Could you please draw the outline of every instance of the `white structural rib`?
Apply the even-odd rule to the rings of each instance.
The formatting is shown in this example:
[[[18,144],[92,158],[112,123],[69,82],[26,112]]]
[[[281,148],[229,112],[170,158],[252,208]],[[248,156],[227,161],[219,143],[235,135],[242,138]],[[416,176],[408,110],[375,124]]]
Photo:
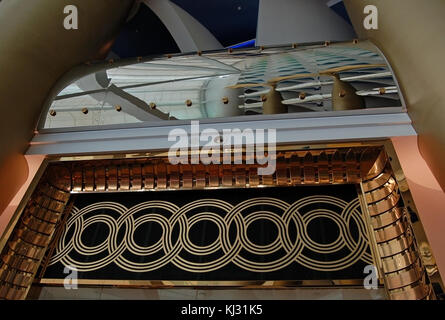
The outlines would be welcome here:
[[[306,82],[290,86],[285,86],[276,88],[276,91],[280,92],[296,90],[300,89],[304,89],[329,85],[333,84],[333,80],[329,80],[325,81],[316,81]],[[341,80],[349,82],[353,81],[364,80],[377,79],[392,76],[391,72],[383,72],[379,73],[369,74],[355,76],[345,77],[341,77]],[[238,97],[243,98],[257,97],[268,93],[270,89],[265,89],[267,90],[263,90],[250,93],[246,93]],[[262,86],[259,83],[258,87]]]
[[[331,94],[315,94],[317,95],[306,96],[304,99],[298,98],[283,100],[282,103],[286,105],[297,104],[302,104],[310,102],[314,102],[319,101],[331,99]]]
[[[161,20],[169,31],[182,52],[191,52],[222,49],[224,48],[215,37],[210,32],[188,13],[170,1],[162,0],[144,0],[144,2]]]
[[[261,115],[230,118],[226,118],[219,121],[200,121],[200,131],[212,128],[222,133],[224,129],[255,129],[276,130],[276,144],[298,144],[369,140],[376,139],[385,139],[396,136],[403,136],[416,135],[410,117],[405,113],[394,113],[400,108],[386,108],[386,113],[381,110],[357,110],[345,112],[317,112],[301,114],[298,119],[289,114],[277,115],[266,117]],[[89,130],[65,132],[58,132],[51,129],[36,135],[30,144],[27,154],[62,155],[86,155],[112,153],[148,152],[162,150],[167,150],[177,141],[168,141],[168,137],[171,130],[181,128],[190,133],[191,127],[190,121],[166,121],[140,127],[110,127],[98,130],[92,126]],[[205,141],[201,141],[201,145],[207,144]]]
[[[320,81],[308,82],[290,86],[277,88],[276,90],[281,92],[282,91],[287,91],[307,88],[333,84],[333,80],[330,80],[326,81]],[[365,80],[376,79],[385,77],[392,76],[391,72],[384,72],[380,73],[368,74],[363,75],[346,77],[339,78],[343,81],[352,82],[350,81]]]

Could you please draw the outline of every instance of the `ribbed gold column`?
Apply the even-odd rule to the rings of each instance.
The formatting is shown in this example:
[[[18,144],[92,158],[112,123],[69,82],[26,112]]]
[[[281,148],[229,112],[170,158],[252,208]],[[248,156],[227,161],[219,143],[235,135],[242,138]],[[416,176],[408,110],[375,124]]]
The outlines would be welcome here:
[[[392,171],[389,166],[386,153],[382,150],[373,168],[363,180],[362,185],[368,207],[368,211],[379,257],[382,275],[390,298],[394,300],[407,300],[430,299],[435,297],[423,266],[409,217],[400,195],[397,182],[393,176]]]
[[[53,167],[47,173],[37,187],[26,207],[10,238],[3,249],[0,259],[0,299],[16,300],[21,299],[25,299],[44,256],[53,234],[57,227],[70,196],[69,190],[70,180],[63,176],[63,172]]]

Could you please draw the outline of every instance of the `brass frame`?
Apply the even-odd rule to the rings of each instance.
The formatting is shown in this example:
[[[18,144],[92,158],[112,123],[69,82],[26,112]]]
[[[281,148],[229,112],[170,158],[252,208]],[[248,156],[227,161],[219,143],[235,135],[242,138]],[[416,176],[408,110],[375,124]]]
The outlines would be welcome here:
[[[70,197],[69,190],[63,180],[53,168],[49,168],[44,175],[27,203],[21,215],[14,217],[16,224],[10,235],[6,245],[2,250],[0,265],[0,298],[9,299],[25,299],[30,289],[43,258],[54,233],[58,226],[61,217],[65,212],[65,207]]]
[[[90,286],[113,286],[139,288],[161,288],[184,287],[189,287],[208,288],[215,287],[219,288],[226,287],[239,287],[249,289],[285,288],[294,287],[327,287],[338,286],[359,287],[363,287],[363,279],[321,280],[292,280],[246,281],[201,281],[177,280],[173,281],[159,280],[154,281],[146,280],[111,280],[89,279],[81,279],[77,281],[79,285]],[[59,279],[41,278],[38,284],[47,285],[54,285],[58,286],[63,285],[63,280]]]
[[[431,299],[435,297],[430,284],[426,279],[426,271],[420,258],[419,252],[407,210],[400,194],[398,184],[394,176],[385,147],[380,153],[373,167],[361,183],[362,190],[368,207],[369,225],[373,231],[373,242],[377,250],[375,254],[379,257],[378,269],[380,274],[383,278],[389,297],[394,300],[419,299]]]
[[[153,160],[157,167],[145,172],[147,154],[99,156],[95,157],[54,158],[41,183],[45,183],[65,194],[80,192],[94,192],[152,190],[222,188],[291,185],[307,184],[311,185],[353,183],[359,185],[363,192],[360,198],[363,211],[368,213],[369,232],[372,252],[379,271],[381,283],[384,283],[390,299],[430,299],[435,297],[420,259],[409,259],[419,255],[414,239],[422,228],[411,228],[411,223],[403,209],[403,223],[400,216],[400,210],[391,210],[400,199],[399,188],[406,199],[407,189],[405,185],[398,186],[400,175],[391,178],[393,172],[387,160],[386,154],[390,153],[391,165],[397,158],[390,142],[377,141],[342,144],[329,144],[306,146],[277,146],[277,172],[272,176],[264,176],[260,178],[255,175],[257,165],[204,166],[200,165],[188,166],[185,171],[179,165],[170,172],[164,151],[151,153],[149,166],[153,166]],[[313,281],[138,281],[127,281],[81,280],[79,284],[92,285],[106,285],[156,287],[187,286],[210,287],[232,286],[250,288],[269,288],[276,287],[345,285],[356,286],[363,284],[359,280],[319,282]],[[4,275],[12,274],[4,264],[0,269],[0,296],[9,299],[24,299],[30,287],[57,224],[62,221],[60,213],[54,224],[45,231],[48,239],[42,240],[45,250],[40,250],[26,278],[19,272],[13,273],[15,277],[9,278]],[[43,201],[47,198],[46,208],[50,211],[52,196],[41,192],[40,184],[22,213],[22,220],[14,229],[14,236],[23,234],[23,224],[33,217],[32,205],[38,199]],[[395,278],[387,258],[386,252],[407,243],[399,239],[402,235],[411,240],[409,248],[402,247],[398,257],[407,261],[406,270]],[[60,279],[36,279],[35,283],[50,285],[60,285]],[[89,161],[78,160],[94,160],[94,166],[110,168],[105,171],[93,169]],[[61,214],[68,202],[69,195],[58,208]],[[377,218],[374,217],[377,209],[383,210]],[[433,277],[441,283],[438,273]]]
[[[411,228],[412,236],[417,245],[419,243],[425,243],[430,249],[431,247],[428,240],[417,209],[399,160],[397,154],[391,141],[388,140],[384,142],[384,148],[389,160],[393,175],[399,186],[399,191],[402,199],[408,212],[406,217]],[[438,265],[431,266],[431,269],[425,267],[430,265],[431,260],[435,262],[434,254],[431,250],[430,255],[433,257],[427,257],[419,250],[417,250],[421,261],[423,265],[427,276],[430,282],[437,284],[445,292],[445,287],[437,266]],[[399,294],[400,298],[405,298],[403,294]],[[415,216],[415,221],[411,218]]]

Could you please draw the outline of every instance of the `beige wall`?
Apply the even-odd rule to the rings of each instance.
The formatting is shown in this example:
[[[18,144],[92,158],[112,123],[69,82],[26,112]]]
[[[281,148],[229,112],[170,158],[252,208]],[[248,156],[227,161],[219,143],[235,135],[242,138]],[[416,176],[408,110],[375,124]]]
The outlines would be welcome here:
[[[0,5],[0,106],[1,110],[0,125],[0,167],[8,155],[15,153],[23,153],[26,149],[31,138],[41,111],[42,105],[51,89],[62,76],[75,66],[94,59],[104,58],[109,50],[114,38],[128,15],[134,0],[96,0],[92,1],[80,0],[41,0],[37,1],[23,0],[1,0]],[[64,30],[63,21],[66,16],[63,12],[65,5],[76,5],[78,9],[79,25],[78,30]]]
[[[398,80],[415,128],[419,135],[418,143],[420,152],[441,186],[445,191],[445,95],[444,86],[445,64],[444,58],[445,54],[445,0],[430,0],[426,1],[414,0],[345,0],[346,7],[359,36],[370,40],[382,50],[392,67]],[[365,30],[363,26],[364,7],[369,4],[374,5],[378,8],[379,18],[378,30]]]

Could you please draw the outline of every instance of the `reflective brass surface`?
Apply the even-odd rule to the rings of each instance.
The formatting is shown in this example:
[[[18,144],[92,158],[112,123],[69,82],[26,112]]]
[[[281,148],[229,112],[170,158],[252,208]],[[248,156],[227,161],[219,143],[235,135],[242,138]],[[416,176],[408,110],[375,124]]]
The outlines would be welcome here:
[[[61,189],[66,183],[60,180],[60,173],[55,173],[50,169],[39,184],[24,210],[22,214],[21,219],[13,231],[6,246],[1,253],[0,268],[0,299],[24,299],[30,287],[47,249],[61,216],[70,197],[68,189]],[[57,177],[57,182],[53,183],[49,177]]]
[[[368,192],[381,187],[383,185],[388,182],[388,181],[391,177],[392,176],[388,173],[382,173],[377,177],[371,180],[369,180],[365,182],[363,182],[363,188],[365,192]]]
[[[391,274],[387,276],[388,289],[396,289],[401,288],[414,283],[422,279],[423,273],[421,265],[417,261],[408,268]]]
[[[420,259],[420,255],[415,237],[412,232],[412,225],[397,182],[393,175],[390,161],[395,155],[388,156],[385,150],[382,150],[363,182],[362,187],[364,191],[374,235],[377,246],[377,251],[381,261],[379,265],[390,299],[434,299],[435,295],[429,283],[426,279],[426,268]]]
[[[273,175],[265,176],[257,175],[258,164],[222,165],[170,165],[167,157],[151,158],[143,158],[66,163],[64,167],[71,172],[71,192],[94,192],[117,191],[194,189],[213,188],[271,186],[275,185],[286,186],[302,184],[361,183],[362,166],[368,167],[367,161],[360,161],[361,154],[366,153],[373,154],[372,158],[376,159],[381,149],[374,147],[364,147],[362,148],[343,148],[303,151],[288,151],[278,152],[276,157],[277,167],[276,171]],[[377,190],[367,196],[376,200],[383,197],[397,187],[391,180]],[[242,159],[246,160],[245,154]]]
[[[412,245],[414,240],[412,236],[408,230],[406,233],[395,239],[390,240],[379,244],[379,253],[382,258],[383,258],[396,255],[397,253],[402,252],[409,249]]]
[[[394,175],[400,187],[400,193],[409,210],[408,218],[411,226],[407,234],[415,238],[418,253],[421,259],[422,264],[430,281],[443,290],[445,290],[441,276],[432,251],[430,246],[416,207],[414,200],[411,193],[396,153],[392,143],[389,141],[384,144],[385,150],[389,157],[391,166],[393,169]]]
[[[379,229],[387,226],[394,223],[400,219],[402,217],[403,213],[401,208],[396,207],[379,215],[373,216],[371,220],[372,224],[372,225],[375,229]]]
[[[330,287],[334,286],[363,287],[363,279],[319,280],[283,281],[188,281],[184,280],[170,281],[164,281],[124,280],[118,281],[114,280],[86,279],[79,279],[78,281],[79,285],[92,286],[97,286],[99,285],[108,286],[131,287],[152,288],[188,287],[208,288],[209,287],[241,287],[245,289],[262,289],[275,288],[300,287]],[[55,285],[63,285],[63,280],[59,279],[54,279],[44,278],[39,281],[40,284]]]
[[[387,197],[395,191],[397,191],[398,187],[398,186],[393,178],[390,178],[385,184],[381,186],[377,189],[370,191],[366,193],[366,199],[368,203],[372,203],[380,201]]]

